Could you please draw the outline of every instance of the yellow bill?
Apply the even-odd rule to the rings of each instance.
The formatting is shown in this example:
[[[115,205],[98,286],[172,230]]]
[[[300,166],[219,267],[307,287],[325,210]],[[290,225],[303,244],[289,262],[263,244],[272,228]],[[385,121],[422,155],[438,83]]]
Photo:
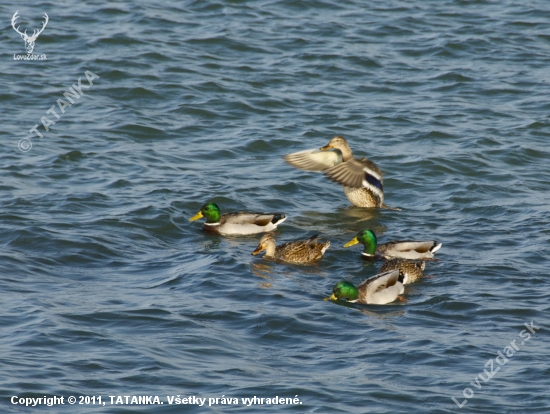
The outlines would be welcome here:
[[[197,220],[204,217],[203,216],[203,215],[201,211],[198,212],[198,213],[188,220],[191,221],[189,222]]]
[[[359,243],[359,241],[356,236],[355,238],[350,241],[343,246],[345,248],[352,246]]]

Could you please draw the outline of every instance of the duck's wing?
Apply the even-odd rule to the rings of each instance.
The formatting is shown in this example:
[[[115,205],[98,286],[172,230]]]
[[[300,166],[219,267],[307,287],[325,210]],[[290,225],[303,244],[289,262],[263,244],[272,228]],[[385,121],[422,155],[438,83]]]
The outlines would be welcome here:
[[[313,236],[307,241],[308,247],[310,251],[310,257],[317,259],[317,258],[321,258],[324,253],[328,248],[330,245],[330,241],[320,242],[318,239],[319,236],[317,234]]]
[[[346,187],[359,188],[371,188],[373,187],[383,192],[383,182],[382,173],[374,163],[366,158],[354,158],[330,168],[324,174],[330,179]]]
[[[282,213],[270,213],[248,212],[236,212],[234,213],[227,213],[222,215],[221,224],[251,225],[262,226],[266,226],[270,223],[275,224],[280,224],[286,219],[286,215]]]
[[[237,212],[233,213],[227,213],[222,216],[219,223],[210,224],[206,223],[202,226],[206,230],[211,231],[225,235],[242,235],[259,233],[273,230],[287,218],[285,214],[281,213],[265,213],[243,212]]]
[[[405,259],[395,258],[384,262],[380,268],[380,272],[385,272],[391,270],[398,269],[400,273],[399,276],[398,281],[404,284],[408,284],[413,282],[419,279],[423,276],[423,271],[425,268],[425,261],[419,260],[414,260],[416,261]]]
[[[405,241],[395,241],[384,244],[379,247],[381,247],[380,252],[387,257],[397,257],[409,259],[422,259],[433,258],[434,253],[443,245],[436,241],[413,241],[407,240]]]
[[[321,258],[324,252],[329,246],[331,242],[320,243],[317,241],[318,235],[314,235],[310,239],[290,242],[277,246],[276,251],[276,257],[282,260],[294,263],[306,263],[315,261]]]
[[[321,151],[317,149],[310,149],[286,155],[284,158],[286,162],[295,167],[303,170],[312,171],[323,171],[342,163],[342,153],[338,150]]]
[[[403,290],[403,285],[398,282],[399,270],[395,269],[390,271],[378,274],[362,282],[357,288],[359,292],[359,299],[365,303],[372,304],[384,304],[394,301]]]

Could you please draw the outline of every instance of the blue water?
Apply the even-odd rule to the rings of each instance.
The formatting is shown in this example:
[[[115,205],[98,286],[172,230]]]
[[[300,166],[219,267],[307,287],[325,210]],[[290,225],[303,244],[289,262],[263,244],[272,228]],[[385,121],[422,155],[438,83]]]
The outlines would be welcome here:
[[[550,4],[546,1],[324,1],[200,1],[174,2],[4,2],[0,7],[4,28],[0,66],[2,117],[0,207],[0,327],[0,412],[135,413],[171,413],[295,411],[313,413],[542,413],[550,411],[547,257],[549,252]],[[381,306],[337,304],[323,300],[341,278],[357,283],[376,273],[381,263],[363,263],[358,246],[344,250],[342,245],[364,228],[374,229],[381,242],[406,238],[442,241],[437,261],[426,264],[426,277],[406,290],[403,301]],[[323,259],[314,266],[286,265],[251,256],[261,236],[222,237],[201,233],[200,222],[188,222],[206,200],[217,202],[224,212],[245,210],[287,213],[288,218],[275,234],[280,243],[318,233],[333,243]],[[294,169],[281,159],[287,153],[324,146],[336,133],[346,138],[357,156],[367,156],[384,171],[385,203],[402,210],[369,210],[351,207],[339,186],[318,174]],[[22,30],[41,28],[45,11],[50,18],[33,51],[47,60],[24,61],[13,57],[26,54],[24,42],[10,25],[17,9]],[[162,405],[117,404],[111,396],[158,396]],[[61,113],[57,101],[81,78],[83,94]],[[64,405],[27,407],[11,402],[63,395]],[[291,405],[246,404],[242,398],[292,398]],[[206,398],[205,406],[169,404],[169,398]],[[79,404],[81,396],[102,396],[102,404]],[[46,132],[41,117],[54,122]],[[69,395],[78,398],[75,406],[67,403]]]

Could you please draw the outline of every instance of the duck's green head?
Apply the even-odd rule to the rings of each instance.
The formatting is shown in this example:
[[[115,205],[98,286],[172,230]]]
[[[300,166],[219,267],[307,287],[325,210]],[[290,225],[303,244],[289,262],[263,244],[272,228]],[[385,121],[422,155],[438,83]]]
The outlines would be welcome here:
[[[189,219],[189,221],[194,221],[204,217],[208,223],[216,223],[220,221],[220,210],[216,203],[207,203],[202,206],[200,211],[196,215]]]
[[[332,296],[328,299],[333,300],[344,299],[350,301],[356,300],[358,297],[358,290],[354,285],[349,282],[345,281],[341,281],[334,286]]]
[[[356,237],[344,245],[345,248],[349,247],[356,244],[361,243],[364,245],[364,252],[370,255],[374,255],[376,251],[377,243],[377,238],[375,234],[372,230],[363,230],[358,233]]]

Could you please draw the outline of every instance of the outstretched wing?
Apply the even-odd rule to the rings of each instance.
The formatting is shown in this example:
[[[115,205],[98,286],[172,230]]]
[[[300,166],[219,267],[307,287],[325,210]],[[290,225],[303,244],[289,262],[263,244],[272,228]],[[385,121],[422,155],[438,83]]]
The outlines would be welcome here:
[[[373,187],[383,191],[383,181],[381,172],[372,161],[365,158],[358,159],[352,159],[328,169],[325,174],[328,178],[346,187],[359,188],[369,188]]]
[[[321,151],[317,149],[310,149],[286,155],[284,158],[286,162],[295,167],[303,170],[312,171],[323,171],[342,163],[342,156],[341,152],[337,150]]]

